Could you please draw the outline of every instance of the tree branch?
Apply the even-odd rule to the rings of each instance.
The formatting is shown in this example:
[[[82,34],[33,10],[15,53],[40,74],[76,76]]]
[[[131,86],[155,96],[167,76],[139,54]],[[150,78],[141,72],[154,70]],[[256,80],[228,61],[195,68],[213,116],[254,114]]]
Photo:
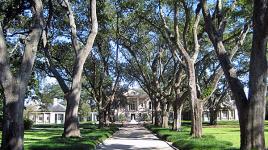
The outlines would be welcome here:
[[[66,6],[68,10],[69,24],[71,28],[71,36],[72,44],[75,50],[75,53],[78,54],[79,49],[80,49],[77,37],[77,31],[76,27],[75,18],[72,10],[71,5],[68,0],[64,0]]]

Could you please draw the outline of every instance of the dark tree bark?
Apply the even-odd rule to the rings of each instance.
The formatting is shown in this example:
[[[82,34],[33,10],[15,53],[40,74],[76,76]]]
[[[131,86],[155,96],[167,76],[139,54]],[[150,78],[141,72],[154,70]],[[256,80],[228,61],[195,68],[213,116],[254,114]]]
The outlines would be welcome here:
[[[78,93],[74,93],[73,91],[64,96],[67,102],[67,105],[65,115],[64,129],[64,133],[63,136],[66,137],[80,137],[79,123],[78,116],[78,109],[80,97],[80,92]],[[81,89],[80,90],[81,92]]]
[[[188,45],[186,39],[186,35],[188,28],[187,26],[189,26],[191,20],[189,12],[191,8],[187,6],[186,2],[182,1],[183,6],[186,13],[186,18],[183,39],[181,40],[179,36],[178,14],[178,6],[179,4],[176,0],[174,3],[174,32],[175,38],[172,37],[170,29],[169,29],[166,21],[165,20],[162,9],[160,7],[160,15],[163,25],[165,28],[165,34],[163,35],[169,44],[179,52],[182,56],[184,60],[185,64],[186,71],[188,76],[188,81],[189,79],[188,85],[190,93],[192,122],[192,124],[191,133],[192,136],[198,138],[202,136],[202,110],[201,103],[198,98],[197,91],[197,86],[195,72],[195,63],[200,50],[200,47],[198,39],[198,27],[200,20],[200,10],[197,10],[193,25],[193,31],[191,36],[193,36],[193,45]],[[193,55],[188,51],[186,50],[192,46],[193,48]]]
[[[265,149],[264,123],[265,117],[266,102],[267,80],[267,49],[268,27],[268,7],[267,9],[268,1],[266,0],[254,0],[253,23],[253,35],[252,48],[250,60],[249,83],[249,92],[248,97],[250,104],[249,113],[248,117],[250,121],[250,129],[251,141],[251,149]]]
[[[180,89],[181,83],[183,78],[182,73],[182,69],[181,66],[175,75],[175,82],[174,86],[175,94],[175,101],[173,103],[174,118],[173,123],[172,130],[178,131],[182,130],[181,129],[182,122],[181,124],[182,117],[182,114],[183,104],[186,99],[187,96],[189,95],[187,91],[182,94],[181,90]]]
[[[154,106],[153,106],[155,111],[153,112],[155,112],[154,115],[154,125],[157,126],[161,126],[161,113],[160,104],[159,100],[155,100],[154,102]]]
[[[85,45],[83,47],[79,45],[78,40],[75,20],[71,5],[68,0],[65,0],[60,2],[61,5],[68,10],[69,23],[71,30],[71,35],[72,45],[74,49],[75,53],[73,68],[71,83],[70,87],[66,84],[64,79],[57,70],[51,58],[50,54],[48,50],[47,37],[47,30],[43,37],[43,42],[45,54],[49,61],[48,68],[49,70],[54,76],[57,80],[65,95],[65,98],[67,102],[66,113],[65,117],[63,137],[79,137],[80,135],[79,125],[78,118],[78,108],[80,100],[81,90],[81,78],[83,71],[84,64],[93,46],[94,41],[98,31],[98,26],[96,10],[96,0],[91,0],[91,17],[90,21],[91,25],[90,27],[91,31],[87,38]]]
[[[106,125],[109,125],[110,122],[112,122],[111,115],[111,104],[110,101],[106,108],[107,115],[106,120]]]
[[[217,125],[217,119],[218,109],[210,108],[209,111],[210,115],[210,119],[209,122],[210,120],[210,125]]]
[[[33,25],[30,32],[25,41],[25,49],[21,63],[19,72],[17,72],[17,75],[13,75],[10,69],[10,65],[8,64],[7,51],[4,34],[1,25],[0,26],[0,79],[1,85],[4,90],[4,119],[2,137],[2,145],[1,149],[16,150],[23,150],[24,130],[23,119],[24,101],[25,97],[25,93],[27,89],[28,82],[30,78],[35,59],[38,44],[42,33],[43,25],[43,5],[41,0],[33,0],[32,3]]]
[[[153,119],[151,121],[153,122],[151,122],[154,126],[155,122],[155,110],[153,106],[154,106],[154,102],[151,98],[151,103],[152,107],[151,105],[152,111],[152,115],[151,119]],[[149,105],[149,107],[150,107],[150,106]]]
[[[91,22],[92,20],[91,32],[88,37],[86,44],[83,48],[80,49],[78,44],[76,32],[76,27],[73,12],[68,0],[65,0],[65,3],[67,6],[69,14],[69,18],[70,22],[72,39],[72,44],[76,52],[76,56],[73,68],[72,85],[70,90],[68,94],[67,92],[67,97],[71,96],[69,97],[72,99],[67,99],[67,105],[65,119],[63,136],[66,137],[75,137],[80,136],[79,123],[77,117],[78,119],[78,108],[80,99],[81,89],[81,80],[83,69],[84,64],[93,46],[94,41],[97,34],[98,26],[96,10],[96,0],[92,0],[91,3]]]
[[[190,96],[191,100],[191,122],[192,120],[191,134],[192,136],[198,138],[202,136],[202,105],[197,96],[197,88],[194,65],[193,63],[189,63],[188,73],[189,79]]]
[[[89,19],[91,24],[90,29],[91,29],[90,33],[87,38],[85,45],[81,46],[79,45],[78,40],[76,27],[75,18],[72,9],[72,7],[68,0],[58,2],[68,11],[69,23],[71,29],[71,33],[72,47],[74,48],[75,54],[71,82],[70,88],[66,83],[64,78],[57,70],[53,62],[52,57],[49,51],[49,48],[47,40],[49,24],[50,19],[48,22],[47,27],[43,35],[43,46],[45,55],[48,59],[48,63],[47,65],[49,70],[54,76],[57,80],[61,88],[65,95],[65,98],[67,102],[66,112],[64,126],[64,131],[62,135],[64,137],[80,137],[79,123],[78,118],[78,109],[80,100],[81,90],[81,79],[83,71],[84,64],[93,46],[94,41],[98,31],[98,26],[96,10],[96,0],[91,0],[91,19]],[[51,12],[48,13],[51,15]],[[51,11],[53,10],[48,10]]]
[[[105,125],[105,121],[106,113],[105,115],[106,112],[102,109],[99,108],[98,111],[99,109],[98,113],[98,117],[99,123],[98,128],[100,129],[104,127]]]
[[[240,128],[240,149],[245,150],[249,150],[256,149],[261,150],[265,149],[264,130],[264,124],[265,108],[267,84],[266,82],[267,74],[267,66],[266,51],[267,47],[268,27],[267,29],[268,21],[268,11],[267,7],[268,3],[266,0],[254,0],[253,23],[253,36],[251,56],[250,62],[249,83],[249,93],[247,98],[243,88],[243,85],[237,76],[236,70],[231,63],[222,41],[223,32],[226,24],[226,18],[220,18],[220,20],[224,21],[224,24],[220,23],[220,28],[216,27],[213,25],[211,16],[208,10],[206,0],[201,0],[202,6],[202,10],[205,21],[205,29],[208,34],[211,41],[213,45],[220,63],[228,82],[237,105],[239,118]],[[223,11],[219,10],[217,11],[220,13]],[[219,1],[216,5],[220,5]]]
[[[202,108],[203,106],[201,102],[199,101],[195,102],[197,103],[191,104],[193,105],[191,109],[192,118],[190,119],[192,119],[191,132],[190,134],[194,137],[199,138],[202,136],[202,114],[203,110]]]

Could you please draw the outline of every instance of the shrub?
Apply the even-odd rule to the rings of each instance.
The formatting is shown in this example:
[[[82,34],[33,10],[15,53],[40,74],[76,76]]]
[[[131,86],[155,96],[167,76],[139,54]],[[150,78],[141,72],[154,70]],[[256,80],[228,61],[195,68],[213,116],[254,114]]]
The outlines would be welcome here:
[[[124,114],[120,114],[118,118],[120,122],[122,122],[126,121],[126,118]]]
[[[143,115],[142,113],[142,121],[150,121],[150,118],[148,114],[144,113]]]
[[[24,130],[28,130],[32,128],[33,126],[33,121],[28,118],[25,118],[24,121]]]

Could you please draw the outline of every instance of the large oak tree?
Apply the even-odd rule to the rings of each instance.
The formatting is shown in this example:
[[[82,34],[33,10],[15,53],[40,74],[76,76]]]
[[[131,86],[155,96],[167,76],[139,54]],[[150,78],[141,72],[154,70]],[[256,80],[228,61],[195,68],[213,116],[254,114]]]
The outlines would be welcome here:
[[[23,120],[23,115],[25,94],[27,89],[28,82],[31,76],[32,70],[34,63],[39,41],[42,33],[43,27],[43,4],[41,0],[31,0],[30,3],[33,17],[32,18],[31,26],[29,30],[28,34],[24,40],[23,46],[22,50],[24,51],[20,62],[19,69],[15,69],[15,73],[11,68],[11,64],[9,62],[8,54],[8,49],[6,45],[6,38],[3,31],[2,25],[0,23],[0,79],[1,85],[4,90],[4,119],[2,137],[2,149],[23,150],[24,129]]]

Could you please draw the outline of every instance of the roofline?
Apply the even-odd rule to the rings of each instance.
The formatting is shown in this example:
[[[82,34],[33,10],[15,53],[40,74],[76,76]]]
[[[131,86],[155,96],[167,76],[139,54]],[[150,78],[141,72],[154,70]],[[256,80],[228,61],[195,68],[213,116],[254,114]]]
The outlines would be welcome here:
[[[64,111],[31,111],[28,113],[39,113],[52,112],[66,112]]]

